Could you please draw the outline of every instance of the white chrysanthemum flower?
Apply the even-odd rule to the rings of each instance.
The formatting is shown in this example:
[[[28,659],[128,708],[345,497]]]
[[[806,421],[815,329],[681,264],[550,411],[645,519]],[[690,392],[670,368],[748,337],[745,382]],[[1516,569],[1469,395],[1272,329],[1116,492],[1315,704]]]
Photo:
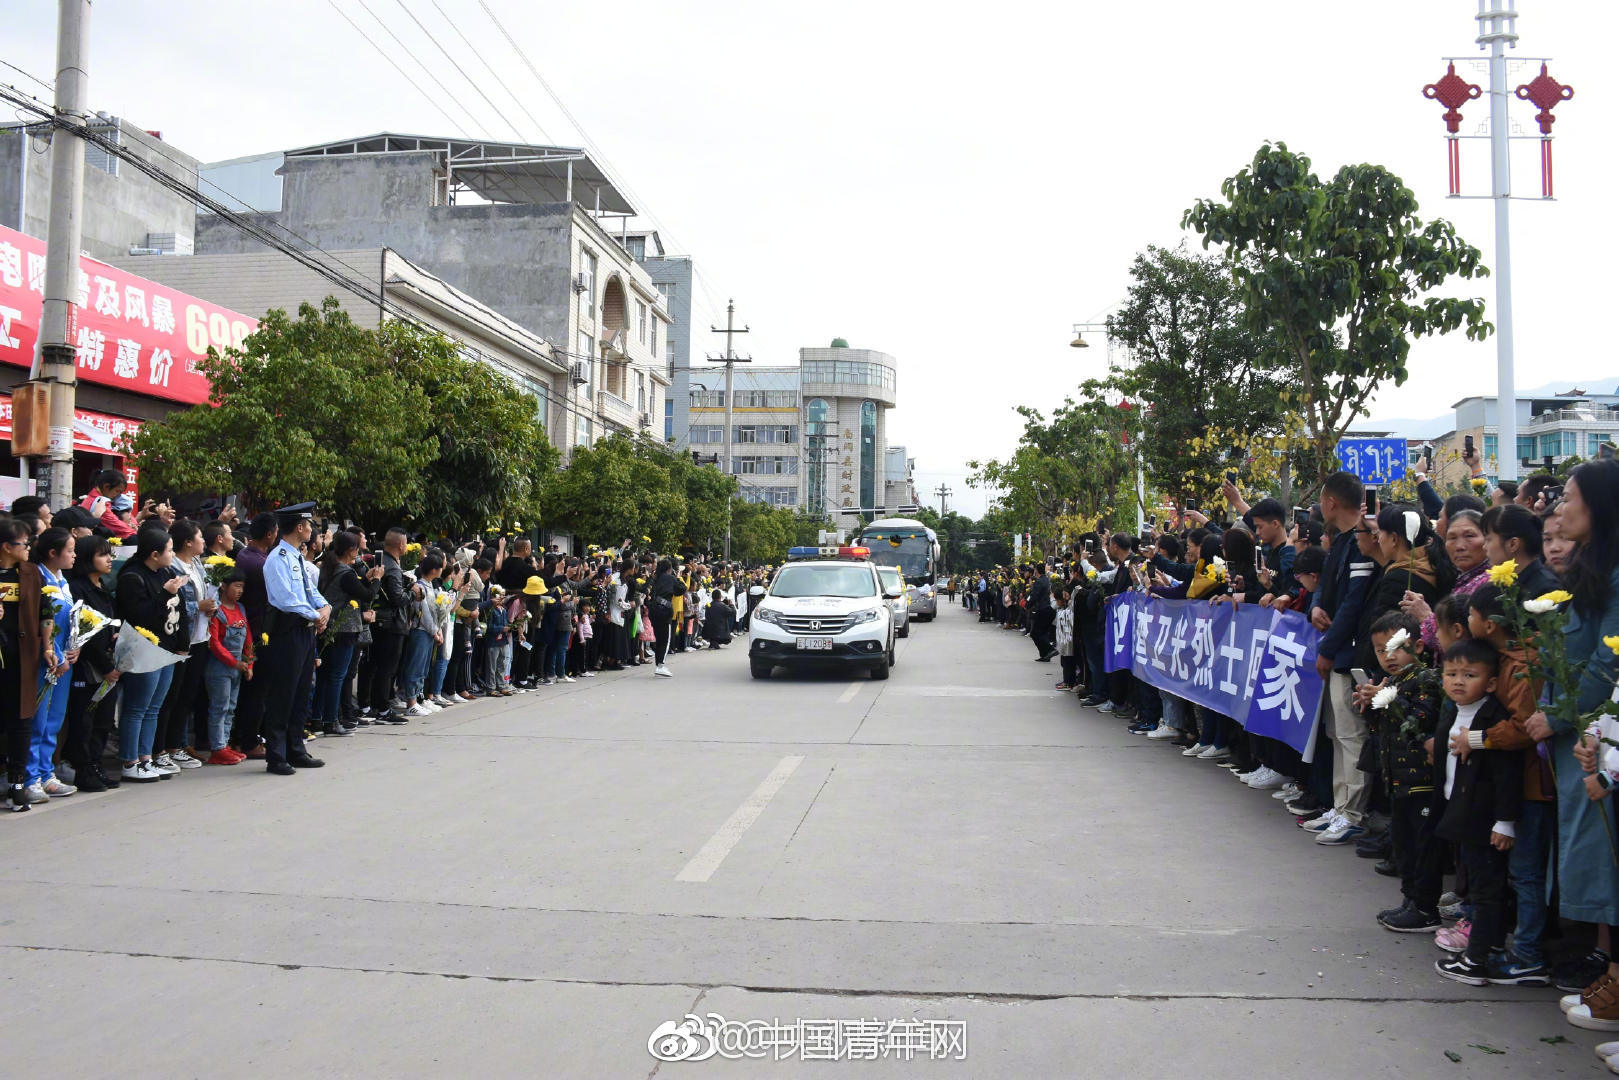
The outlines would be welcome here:
[[[1397,699],[1397,689],[1391,685],[1382,688],[1375,693],[1372,700],[1372,707],[1378,710],[1385,710]]]
[[[1399,629],[1386,641],[1384,649],[1385,656],[1392,657],[1411,640],[1407,630]]]

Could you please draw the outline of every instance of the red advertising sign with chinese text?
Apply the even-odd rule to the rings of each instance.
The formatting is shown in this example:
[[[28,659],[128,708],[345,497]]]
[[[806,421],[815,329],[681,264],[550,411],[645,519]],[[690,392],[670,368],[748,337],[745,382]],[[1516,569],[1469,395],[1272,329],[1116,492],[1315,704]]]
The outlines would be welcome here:
[[[190,404],[207,402],[210,384],[197,365],[210,346],[221,349],[238,344],[258,326],[256,320],[81,255],[76,315],[77,377],[81,381]],[[0,363],[31,368],[39,336],[45,277],[45,242],[0,226]]]
[[[73,443],[76,451],[123,457],[121,442],[123,435],[136,436],[144,421],[109,415],[85,409],[75,409]],[[10,395],[0,395],[0,440],[9,441],[12,434],[12,399]],[[132,494],[137,482],[137,469],[126,461],[124,467]]]

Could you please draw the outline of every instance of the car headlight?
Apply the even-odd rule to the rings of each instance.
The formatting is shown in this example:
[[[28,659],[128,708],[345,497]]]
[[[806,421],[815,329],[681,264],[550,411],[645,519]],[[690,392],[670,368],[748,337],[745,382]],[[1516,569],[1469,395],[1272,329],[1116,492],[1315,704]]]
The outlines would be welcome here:
[[[851,616],[852,623],[856,625],[877,620],[883,617],[883,613],[882,609],[869,609],[856,612]]]
[[[780,625],[780,616],[778,612],[761,606],[754,610],[752,617],[764,622]]]

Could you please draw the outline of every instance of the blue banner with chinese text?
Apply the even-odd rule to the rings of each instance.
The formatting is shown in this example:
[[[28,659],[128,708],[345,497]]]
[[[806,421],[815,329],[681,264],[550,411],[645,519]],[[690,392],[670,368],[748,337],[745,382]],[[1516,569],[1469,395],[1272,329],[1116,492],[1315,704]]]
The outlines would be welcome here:
[[[1315,668],[1319,633],[1300,612],[1277,612],[1251,604],[1211,603],[1205,600],[1166,600],[1131,591],[1109,599],[1104,647],[1106,671],[1127,670],[1151,685],[1240,722],[1248,732],[1281,740],[1311,759],[1323,683]]]

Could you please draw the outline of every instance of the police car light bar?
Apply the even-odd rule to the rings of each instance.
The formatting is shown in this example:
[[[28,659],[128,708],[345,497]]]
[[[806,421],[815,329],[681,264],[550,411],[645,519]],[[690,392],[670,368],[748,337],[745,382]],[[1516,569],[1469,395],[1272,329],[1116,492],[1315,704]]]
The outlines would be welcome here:
[[[861,558],[869,557],[870,553],[869,547],[861,546],[845,546],[837,549],[837,554],[842,557]]]
[[[788,549],[787,555],[789,559],[820,558],[842,557],[847,558],[869,558],[870,551],[868,547],[860,546],[797,546]]]

